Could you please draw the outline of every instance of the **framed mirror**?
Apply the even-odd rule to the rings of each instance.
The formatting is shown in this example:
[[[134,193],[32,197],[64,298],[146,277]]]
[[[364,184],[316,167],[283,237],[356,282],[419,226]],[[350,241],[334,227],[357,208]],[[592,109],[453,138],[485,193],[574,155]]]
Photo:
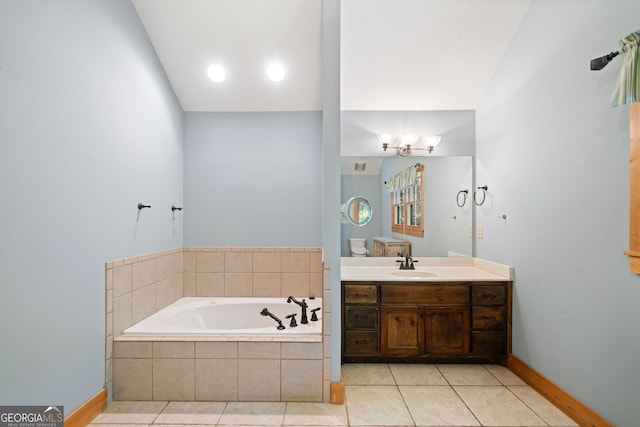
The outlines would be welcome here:
[[[350,198],[346,203],[344,203],[341,207],[342,222],[357,226],[363,226],[370,222],[373,214],[371,204],[366,198],[359,196]]]

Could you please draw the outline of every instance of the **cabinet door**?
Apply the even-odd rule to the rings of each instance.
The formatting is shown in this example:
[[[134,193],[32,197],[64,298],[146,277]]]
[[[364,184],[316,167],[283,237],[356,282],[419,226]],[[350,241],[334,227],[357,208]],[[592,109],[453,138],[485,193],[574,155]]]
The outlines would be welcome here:
[[[422,337],[424,336],[423,324],[420,318],[420,309],[417,307],[382,307],[381,314],[381,352],[384,354],[407,355],[412,355],[421,353],[424,346]]]
[[[470,345],[469,307],[438,307],[436,308],[424,308],[426,344],[426,353],[431,354],[460,354],[469,353]]]

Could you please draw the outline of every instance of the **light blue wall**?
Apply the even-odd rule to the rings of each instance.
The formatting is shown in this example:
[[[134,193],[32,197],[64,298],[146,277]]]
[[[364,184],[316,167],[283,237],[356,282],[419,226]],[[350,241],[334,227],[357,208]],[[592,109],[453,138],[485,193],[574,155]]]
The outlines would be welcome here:
[[[2,231],[0,241],[0,335],[2,342],[0,354],[0,404],[64,404],[66,415],[105,386],[105,281],[104,264],[106,260],[182,246],[182,217],[173,218],[169,206],[182,203],[182,112],[129,0],[3,0],[0,6],[0,222]],[[152,204],[138,218],[137,202]]]
[[[193,246],[320,246],[322,233],[322,112],[216,113],[190,113],[185,113],[185,211],[185,244]]]
[[[478,256],[515,266],[513,337],[513,354],[620,427],[636,427],[640,418],[640,349],[638,311],[640,300],[640,277],[629,272],[628,261],[623,252],[628,249],[629,189],[629,107],[609,108],[609,99],[622,61],[619,57],[602,71],[589,71],[590,60],[616,50],[620,38],[639,28],[640,3],[636,0],[588,1],[534,0],[532,5],[497,72],[477,112],[477,183],[490,186],[487,204],[478,210],[478,224],[484,225],[484,238],[476,243]],[[507,220],[498,219],[501,214],[507,214]]]

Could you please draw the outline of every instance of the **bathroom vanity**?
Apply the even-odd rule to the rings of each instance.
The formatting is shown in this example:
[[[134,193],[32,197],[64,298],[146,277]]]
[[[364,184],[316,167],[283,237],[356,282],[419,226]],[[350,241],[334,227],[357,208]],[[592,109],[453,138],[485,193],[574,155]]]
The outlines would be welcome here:
[[[416,270],[398,270],[398,264],[369,258],[359,264],[351,260],[342,262],[342,361],[349,362],[499,363],[505,365],[511,348],[511,320],[512,274],[510,267],[472,258],[417,258]]]

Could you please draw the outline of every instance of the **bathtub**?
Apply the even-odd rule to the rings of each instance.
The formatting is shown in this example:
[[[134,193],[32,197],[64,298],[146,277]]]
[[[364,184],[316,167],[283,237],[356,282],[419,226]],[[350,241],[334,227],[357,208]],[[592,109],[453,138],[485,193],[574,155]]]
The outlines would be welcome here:
[[[166,336],[187,335],[207,336],[230,335],[237,336],[266,334],[267,335],[289,336],[322,334],[322,310],[316,311],[317,321],[311,321],[312,315],[311,310],[322,307],[322,298],[306,299],[309,324],[301,324],[301,307],[294,303],[287,303],[287,298],[243,298],[221,297],[184,297],[123,331],[124,337],[147,336]],[[272,317],[260,315],[264,308],[281,320],[286,329],[277,330],[278,323]],[[290,320],[285,317],[296,312],[297,327],[290,327]],[[300,302],[303,297],[295,297]]]

